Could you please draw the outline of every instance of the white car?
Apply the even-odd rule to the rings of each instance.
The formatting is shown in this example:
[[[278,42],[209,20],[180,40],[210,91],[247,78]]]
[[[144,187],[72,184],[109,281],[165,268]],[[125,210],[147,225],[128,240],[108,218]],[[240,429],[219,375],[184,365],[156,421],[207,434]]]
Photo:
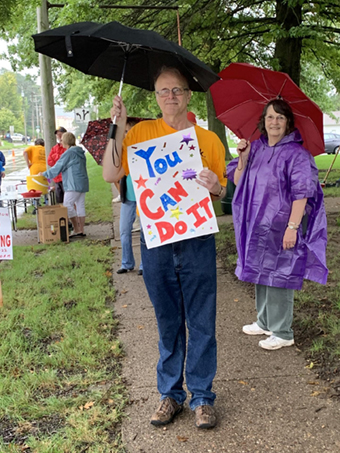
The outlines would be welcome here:
[[[12,134],[11,135],[11,140],[14,142],[22,142],[24,137],[25,136],[19,133],[14,133]]]

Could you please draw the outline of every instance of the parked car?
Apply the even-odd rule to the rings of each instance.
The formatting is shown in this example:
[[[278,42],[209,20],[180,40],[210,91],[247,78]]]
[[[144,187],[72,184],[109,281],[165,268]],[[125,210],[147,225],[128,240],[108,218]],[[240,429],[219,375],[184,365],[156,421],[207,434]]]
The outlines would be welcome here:
[[[12,135],[11,133],[11,138],[13,142],[21,142],[24,136],[22,135],[24,134],[17,133],[13,133]]]
[[[24,137],[22,134],[18,133],[12,133],[14,134],[7,133],[4,139],[10,143],[15,142],[19,142],[24,141],[23,139]]]
[[[339,134],[331,133],[325,133],[324,136],[325,148],[325,152],[328,154],[335,154],[336,150],[340,144],[340,136]]]

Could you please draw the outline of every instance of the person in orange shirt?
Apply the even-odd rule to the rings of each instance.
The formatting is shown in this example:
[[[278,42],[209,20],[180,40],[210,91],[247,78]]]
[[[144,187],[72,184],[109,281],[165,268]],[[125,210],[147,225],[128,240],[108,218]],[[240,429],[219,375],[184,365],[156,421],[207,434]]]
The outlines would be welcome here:
[[[43,138],[35,139],[34,146],[30,146],[24,150],[23,156],[30,171],[30,175],[36,175],[40,172],[46,171],[47,166],[46,165],[45,146]]]
[[[217,364],[215,329],[216,309],[216,256],[214,236],[210,235],[188,239],[147,249],[143,232],[141,232],[141,251],[143,266],[143,278],[155,311],[158,326],[160,359],[158,363],[157,372],[158,389],[161,395],[161,403],[150,419],[152,425],[161,426],[170,423],[176,415],[182,411],[187,394],[183,387],[185,369],[186,383],[191,395],[189,406],[195,413],[195,424],[197,428],[203,429],[215,427],[216,417],[213,407],[215,398],[212,386]],[[139,122],[124,136],[127,112],[120,96],[114,97],[111,118],[116,117],[117,131],[115,139],[110,138],[103,160],[103,177],[108,182],[114,182],[129,174],[127,150],[129,146],[159,137],[163,137],[194,126],[187,118],[187,109],[191,96],[188,79],[175,68],[163,67],[155,79],[155,89],[156,99],[162,113],[161,119]],[[221,141],[213,132],[195,126],[202,162],[204,168],[199,175],[199,183],[210,192],[212,201],[223,198],[225,194],[225,151]],[[186,324],[189,331],[188,343],[186,339]],[[112,158],[113,148],[115,152],[115,164]]]
[[[35,139],[34,146],[30,146],[24,150],[23,156],[30,171],[30,175],[37,175],[41,172],[46,171],[47,167],[46,163],[46,159],[44,142],[43,138]],[[39,205],[39,201],[35,203],[35,207],[32,213],[34,216],[36,213],[36,209]],[[45,194],[45,204],[47,204],[47,197]]]
[[[61,156],[66,150],[61,143],[63,134],[68,131],[63,127],[59,127],[55,132],[57,140],[57,145],[53,146],[49,154],[47,161],[48,165],[52,168],[57,162]],[[55,189],[56,201],[58,204],[62,204],[64,199],[64,192],[62,179],[62,175],[60,174],[53,178],[53,180],[55,183]]]

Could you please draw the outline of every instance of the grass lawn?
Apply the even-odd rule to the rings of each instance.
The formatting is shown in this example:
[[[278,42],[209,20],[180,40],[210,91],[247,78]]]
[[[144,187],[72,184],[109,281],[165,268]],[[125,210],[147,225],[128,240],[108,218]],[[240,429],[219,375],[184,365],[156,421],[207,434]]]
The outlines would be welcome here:
[[[119,428],[127,398],[120,374],[121,347],[116,334],[118,322],[113,316],[113,304],[115,293],[112,283],[111,267],[113,259],[112,250],[108,243],[85,240],[77,243],[13,247],[14,260],[0,262],[0,271],[4,304],[0,309],[0,449],[2,453],[32,452],[37,453],[71,453],[76,452],[109,453],[123,452]],[[112,218],[110,185],[102,183],[101,168],[89,161],[88,170],[92,187],[88,199],[89,218],[99,221],[108,221]],[[109,207],[105,207],[104,197]]]
[[[81,243],[45,245],[29,247],[14,247],[14,260],[0,263],[4,300],[4,306],[1,310],[0,331],[1,336],[0,359],[0,446],[0,452],[32,451],[41,453],[86,451],[93,452],[119,452],[120,440],[116,433],[117,425],[120,421],[125,400],[124,390],[120,380],[119,358],[121,354],[120,345],[116,338],[117,321],[112,317],[112,305],[115,293],[111,283],[111,249],[105,244],[94,244],[86,241]]]
[[[315,158],[316,163],[319,170],[319,180],[323,181],[330,166],[334,159],[335,155],[322,155]],[[327,178],[327,183],[334,183],[340,179],[340,156],[338,155],[330,172]],[[336,187],[324,187],[324,193],[325,197],[335,197],[340,196],[340,187]]]
[[[89,153],[86,154],[87,160],[87,168],[90,186],[90,190],[86,195],[85,203],[86,205],[86,223],[91,223],[108,222],[112,220],[112,207],[111,203],[112,197],[111,185],[105,182],[102,177],[102,167],[97,165],[97,164]],[[18,220],[18,229],[36,229],[36,218],[32,215],[33,207],[30,207],[27,214],[24,213]]]

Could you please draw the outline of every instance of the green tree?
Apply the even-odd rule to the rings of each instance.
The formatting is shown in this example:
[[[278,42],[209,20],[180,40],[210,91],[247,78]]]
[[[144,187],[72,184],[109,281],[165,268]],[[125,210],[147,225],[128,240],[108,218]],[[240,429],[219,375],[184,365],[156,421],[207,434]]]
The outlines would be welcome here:
[[[12,111],[6,108],[1,108],[0,111],[0,130],[2,134],[3,135],[7,133],[10,129],[10,126],[14,126],[14,130],[16,131],[20,131],[21,132],[22,125],[22,121],[19,119],[17,117]]]
[[[18,87],[16,77],[13,72],[5,71],[0,77],[0,106],[8,109],[18,114],[21,110],[21,102],[22,104],[21,98],[18,92]]]
[[[313,100],[329,111],[333,108],[331,100],[327,100],[327,96],[334,88],[340,92],[340,79],[339,26],[340,2],[333,0],[199,0],[182,0],[180,10],[182,44],[217,72],[233,61],[242,61],[286,72],[306,91]],[[97,3],[94,7],[92,0],[68,0],[64,8],[49,8],[50,23],[52,28],[77,21],[90,20],[104,23],[113,20],[118,20],[129,26],[151,29],[159,32],[168,39],[177,41],[177,24],[175,11],[143,10],[119,10],[101,9]],[[95,96],[95,101],[101,113],[108,112],[113,92],[118,90],[112,82],[89,77],[75,76],[75,72],[53,61],[56,84],[60,89],[60,97],[67,103],[83,103],[86,97]],[[30,35],[35,32],[35,0],[30,7],[22,0],[18,0],[5,36],[8,39],[20,36],[17,46],[10,47],[13,70],[38,64]],[[149,96],[131,88],[123,89],[128,95],[129,111],[144,117],[146,109],[153,116],[157,109]],[[191,109],[205,118],[207,113],[201,96],[195,94]],[[153,1],[154,6],[176,6],[177,0]],[[209,106],[209,124],[212,129],[216,123],[214,113]],[[137,0],[134,5],[148,5],[150,0]],[[100,4],[112,5],[111,0],[101,0]],[[130,0],[120,0],[120,5],[130,4]]]
[[[17,0],[2,0],[0,4],[0,25],[2,25],[3,26],[7,24],[11,17],[16,6],[17,2]]]
[[[16,76],[13,72],[5,71],[0,76],[0,105],[3,113],[12,113],[9,117],[10,121],[8,125],[14,125],[16,131],[23,132],[23,118],[22,99],[18,91],[18,86]]]

